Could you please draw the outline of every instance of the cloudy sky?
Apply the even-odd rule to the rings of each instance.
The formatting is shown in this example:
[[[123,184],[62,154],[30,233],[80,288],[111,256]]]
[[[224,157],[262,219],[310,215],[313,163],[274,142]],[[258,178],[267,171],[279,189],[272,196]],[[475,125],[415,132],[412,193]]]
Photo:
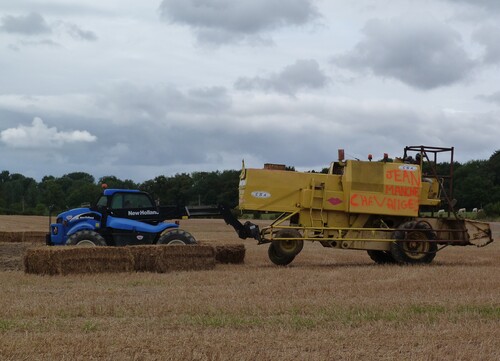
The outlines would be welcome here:
[[[304,170],[321,169],[337,158],[337,148],[344,148],[348,158],[366,159],[367,154],[400,156],[405,145],[454,146],[456,160],[486,159],[500,147],[500,4],[499,0],[181,0],[136,1],[132,0],[18,0],[0,2],[0,169],[40,179],[46,175],[60,176],[75,171],[86,171],[97,178],[109,174],[139,182],[162,175],[205,170],[240,169],[242,158],[249,167],[262,167],[263,163],[283,163]]]

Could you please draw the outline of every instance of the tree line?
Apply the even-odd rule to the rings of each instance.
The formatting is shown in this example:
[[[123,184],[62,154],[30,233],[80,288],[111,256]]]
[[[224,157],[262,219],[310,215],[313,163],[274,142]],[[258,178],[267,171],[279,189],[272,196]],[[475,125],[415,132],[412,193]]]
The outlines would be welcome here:
[[[39,182],[32,178],[16,173],[12,174],[8,171],[1,171],[0,176],[0,214],[47,215],[51,206],[54,213],[67,209],[73,208],[96,201],[102,191],[102,185],[106,184],[108,188],[131,189],[138,189],[148,192],[162,205],[214,205],[223,203],[235,206],[238,199],[238,187],[240,171],[232,170],[223,171],[183,173],[169,177],[160,176],[142,183],[137,183],[129,179],[123,180],[113,176],[104,176],[97,180],[90,174],[83,172],[76,172],[67,174],[60,177],[46,176]]]
[[[227,204],[236,207],[238,200],[239,170],[182,173],[171,176],[162,176],[140,183],[127,179],[123,180],[113,176],[102,177],[97,180],[90,174],[83,172],[70,173],[60,177],[46,176],[39,182],[32,178],[16,173],[12,174],[5,170],[0,173],[0,214],[47,215],[49,207],[53,207],[55,212],[79,206],[96,200],[102,191],[101,185],[106,183],[109,188],[139,189],[150,193],[161,205],[179,205],[183,206]],[[500,150],[497,150],[488,160],[475,160],[464,163],[454,162],[453,198],[457,199],[457,207],[466,209],[481,208],[490,216],[500,216]],[[436,168],[438,174],[444,174],[449,167],[450,163],[439,163]]]

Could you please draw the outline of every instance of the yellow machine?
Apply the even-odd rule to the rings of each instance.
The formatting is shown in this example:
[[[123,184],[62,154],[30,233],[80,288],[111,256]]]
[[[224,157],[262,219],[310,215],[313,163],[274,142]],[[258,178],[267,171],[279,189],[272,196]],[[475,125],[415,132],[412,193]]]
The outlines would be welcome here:
[[[430,263],[439,250],[449,245],[472,245],[483,246],[492,242],[491,233],[488,223],[462,219],[453,209],[454,203],[451,199],[453,172],[453,148],[442,148],[423,146],[410,146],[405,148],[402,159],[391,160],[385,155],[382,161],[372,162],[370,156],[368,161],[351,160],[343,161],[343,151],[339,151],[339,161],[331,164],[327,174],[319,173],[288,171],[283,165],[266,164],[264,169],[242,169],[239,187],[239,209],[243,211],[277,212],[282,214],[270,225],[261,229],[250,221],[242,225],[224,206],[222,209],[226,222],[234,227],[241,238],[254,238],[261,244],[270,243],[268,255],[272,262],[278,265],[288,265],[302,249],[304,241],[319,241],[324,247],[368,251],[369,256],[377,263]],[[447,175],[438,175],[436,171],[437,155],[444,153],[451,155],[450,169]],[[436,215],[437,207],[447,206],[446,215],[442,209]],[[423,212],[431,215],[426,217],[421,216]]]

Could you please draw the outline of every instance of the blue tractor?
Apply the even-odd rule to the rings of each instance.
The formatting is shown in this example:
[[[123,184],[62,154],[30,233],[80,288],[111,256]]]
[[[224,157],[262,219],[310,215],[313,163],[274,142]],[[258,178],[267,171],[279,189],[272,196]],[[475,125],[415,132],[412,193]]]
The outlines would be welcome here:
[[[138,190],[112,189],[104,189],[103,193],[95,204],[89,207],[71,209],[58,215],[55,223],[50,222],[50,231],[46,238],[46,244],[53,245],[118,246],[148,244],[195,244],[197,240],[189,233],[180,229],[178,223],[163,222],[167,219],[180,218],[187,214],[187,210],[179,207],[158,207],[149,194]]]

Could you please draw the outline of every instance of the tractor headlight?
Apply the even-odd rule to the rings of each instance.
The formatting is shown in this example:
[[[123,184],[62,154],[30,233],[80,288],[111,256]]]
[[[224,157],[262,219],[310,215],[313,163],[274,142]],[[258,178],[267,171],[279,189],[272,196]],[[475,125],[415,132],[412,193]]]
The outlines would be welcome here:
[[[52,231],[53,235],[57,235],[58,233],[58,228],[59,227],[56,226],[52,227]]]

